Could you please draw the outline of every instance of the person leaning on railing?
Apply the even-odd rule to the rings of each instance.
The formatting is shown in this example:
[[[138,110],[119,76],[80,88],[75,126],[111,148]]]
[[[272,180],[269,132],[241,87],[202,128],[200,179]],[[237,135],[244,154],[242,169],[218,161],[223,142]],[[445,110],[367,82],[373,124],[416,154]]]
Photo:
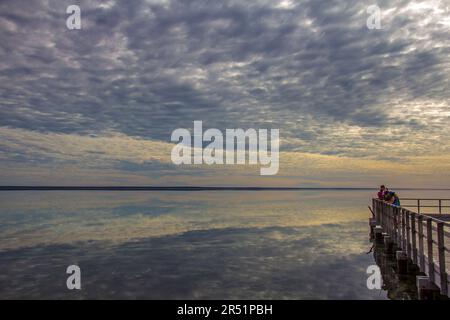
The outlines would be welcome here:
[[[386,189],[384,185],[381,185],[377,195],[378,195],[378,199],[381,200],[383,200],[385,196],[385,193]]]
[[[388,203],[399,207],[400,205],[400,200],[398,196],[395,192],[391,191],[385,195],[384,200]]]

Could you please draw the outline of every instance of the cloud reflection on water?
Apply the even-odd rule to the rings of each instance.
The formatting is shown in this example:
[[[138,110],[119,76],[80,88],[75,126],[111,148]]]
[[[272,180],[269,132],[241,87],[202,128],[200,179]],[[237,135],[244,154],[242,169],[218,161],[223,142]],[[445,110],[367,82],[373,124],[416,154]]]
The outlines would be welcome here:
[[[136,240],[117,245],[101,242],[87,242],[65,245],[42,246],[13,250],[0,254],[0,261],[3,268],[0,283],[3,298],[98,298],[197,299],[220,299],[224,298],[249,299],[331,299],[347,299],[378,298],[376,294],[365,287],[365,267],[372,263],[372,257],[361,252],[366,247],[360,232],[361,224],[350,224],[338,226],[330,225],[322,227],[283,228],[277,227],[245,229],[228,229],[197,231],[176,235]],[[70,292],[65,287],[65,267],[70,264],[78,264],[82,270],[82,291]],[[347,246],[354,241],[353,250]],[[344,248],[350,249],[345,253]]]
[[[311,191],[255,192],[7,192],[0,193],[2,208],[0,215],[0,298],[211,298],[344,299],[373,299],[386,298],[385,292],[371,291],[366,288],[366,268],[374,263],[373,256],[365,254],[369,248],[367,219],[369,214],[366,206],[372,191]],[[66,275],[65,268],[71,264],[78,264],[82,269],[82,291],[70,293],[65,286]],[[445,197],[444,191],[420,191],[421,196],[426,197],[430,194]],[[417,196],[418,191],[399,190],[401,197]]]
[[[364,207],[369,195],[361,196],[358,200],[362,206],[355,206],[352,198],[340,191],[328,192],[326,198],[320,191],[304,191],[300,192],[288,192],[160,192],[156,193],[146,192],[119,193],[103,192],[61,192],[1,193],[3,212],[0,218],[2,220],[0,250],[40,244],[46,245],[93,240],[122,242],[137,238],[156,237],[181,233],[196,230],[205,230],[229,228],[261,228],[274,226],[287,227],[296,227],[355,221],[367,217]]]

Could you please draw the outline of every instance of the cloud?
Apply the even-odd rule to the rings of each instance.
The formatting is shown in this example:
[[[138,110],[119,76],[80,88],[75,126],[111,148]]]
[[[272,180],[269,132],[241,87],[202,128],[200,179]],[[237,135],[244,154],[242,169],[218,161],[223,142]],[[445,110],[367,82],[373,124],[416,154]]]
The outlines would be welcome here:
[[[210,186],[225,185],[296,186],[365,186],[390,181],[390,185],[407,187],[427,185],[437,187],[446,187],[450,171],[450,157],[446,155],[429,155],[396,157],[386,152],[373,157],[346,157],[333,152],[327,154],[286,151],[280,153],[280,171],[277,176],[268,177],[259,175],[260,165],[187,165],[177,166],[172,163],[170,156],[173,144],[156,140],[142,139],[112,132],[104,132],[95,136],[57,133],[40,133],[22,129],[0,128],[0,161],[2,165],[2,181],[4,185],[38,185],[42,183],[52,185],[200,185]],[[351,148],[350,144],[342,147]]]
[[[283,151],[361,158],[398,160],[416,155],[440,156],[449,154],[450,48],[448,41],[449,13],[443,1],[380,1],[382,30],[366,29],[367,9],[371,1],[341,0],[332,2],[312,0],[296,1],[184,1],[80,1],[82,16],[82,30],[68,30],[65,25],[67,1],[3,1],[0,5],[0,127],[50,135],[78,136],[111,134],[132,141],[168,142],[172,131],[179,127],[191,128],[193,120],[203,120],[205,127],[228,128],[280,128]],[[39,150],[13,153],[9,146],[1,146],[2,161],[28,162]],[[42,158],[32,158],[37,162],[57,161],[62,155],[59,151]],[[83,161],[93,158],[92,153],[80,147]],[[118,168],[130,170],[126,161],[137,162],[126,157]],[[152,161],[142,152],[137,163]]]

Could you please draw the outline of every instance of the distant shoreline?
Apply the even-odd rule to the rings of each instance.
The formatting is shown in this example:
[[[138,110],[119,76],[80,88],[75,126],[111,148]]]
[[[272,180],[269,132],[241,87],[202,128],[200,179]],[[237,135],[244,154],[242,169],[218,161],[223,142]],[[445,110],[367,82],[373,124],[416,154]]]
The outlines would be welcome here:
[[[279,191],[314,190],[333,190],[337,191],[342,190],[378,190],[377,187],[370,188],[368,187],[271,187],[221,186],[0,186],[0,191]],[[419,190],[442,191],[450,191],[450,188],[390,188],[394,190]]]

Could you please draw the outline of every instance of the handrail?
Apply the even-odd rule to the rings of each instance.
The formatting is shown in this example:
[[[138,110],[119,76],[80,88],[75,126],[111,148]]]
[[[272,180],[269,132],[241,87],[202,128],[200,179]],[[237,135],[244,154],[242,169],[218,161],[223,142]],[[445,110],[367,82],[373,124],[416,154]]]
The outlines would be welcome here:
[[[444,208],[449,208],[450,206],[446,206],[432,205],[421,205],[419,206],[426,208],[424,207],[431,208],[439,207]],[[415,207],[418,205],[400,205],[403,207]]]
[[[450,198],[402,198],[402,200],[435,200],[450,201]]]
[[[402,203],[402,207],[417,208],[417,213],[421,213],[421,208],[438,208],[438,213],[435,214],[442,214],[443,208],[450,208],[450,203],[446,203],[446,201],[450,202],[450,198],[401,198]],[[428,202],[432,201],[437,202],[437,205],[433,205],[428,203],[423,203],[425,202],[429,201]],[[402,202],[409,202],[407,201],[413,201],[417,203],[413,204],[407,203],[406,204]]]

